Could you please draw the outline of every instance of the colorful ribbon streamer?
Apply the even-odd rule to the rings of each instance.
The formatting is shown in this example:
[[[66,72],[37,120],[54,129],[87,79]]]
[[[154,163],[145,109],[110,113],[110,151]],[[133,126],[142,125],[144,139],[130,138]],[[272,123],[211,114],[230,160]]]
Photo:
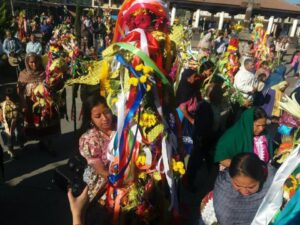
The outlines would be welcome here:
[[[119,154],[119,158],[124,158],[123,153],[125,141],[125,130],[138,108],[146,91],[145,86],[146,85],[139,84],[138,87],[138,91],[137,95],[128,112],[125,118],[121,136],[120,137],[120,141],[119,148],[117,146],[117,141],[114,142],[114,149],[119,149]],[[108,179],[111,184],[114,184],[122,178],[126,169],[128,166],[131,160],[134,146],[134,144],[131,147],[130,154],[125,165],[122,167],[118,174],[109,176]],[[118,61],[130,71],[135,77],[139,78],[141,75],[135,71],[133,67],[129,64],[126,61],[122,55],[118,54],[117,56],[116,54],[116,60]],[[137,125],[136,132],[134,138],[134,143],[136,139],[138,130],[138,126]],[[117,139],[118,135],[116,135]],[[119,162],[121,162],[120,159]]]
[[[152,60],[142,51],[131,44],[127,43],[123,43],[119,42],[117,43],[112,44],[120,47],[129,51],[135,55],[139,56],[143,61],[145,65],[151,67],[157,74],[162,81],[163,84],[166,85],[171,85],[166,77],[160,70]]]

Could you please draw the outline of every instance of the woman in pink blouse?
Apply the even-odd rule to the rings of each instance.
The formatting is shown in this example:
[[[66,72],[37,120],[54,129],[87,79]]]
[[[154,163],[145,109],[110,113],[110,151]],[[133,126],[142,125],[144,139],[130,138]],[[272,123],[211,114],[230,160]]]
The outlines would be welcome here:
[[[79,149],[81,154],[87,161],[88,165],[84,173],[84,180],[87,184],[89,188],[88,192],[90,200],[94,199],[101,190],[103,190],[106,185],[108,173],[109,162],[107,158],[107,153],[109,144],[115,132],[115,126],[114,119],[113,115],[111,111],[108,107],[105,99],[102,96],[96,95],[87,98],[83,105],[83,118],[82,125],[80,130],[81,136],[79,140]]]
[[[179,112],[179,116],[181,115],[183,116],[182,123],[182,135],[184,147],[187,154],[191,153],[193,146],[193,142],[192,138],[194,126],[194,118],[198,103],[201,99],[201,95],[200,90],[202,84],[205,79],[209,77],[212,73],[214,68],[214,64],[210,61],[205,61],[201,66],[199,72],[195,70],[191,69],[185,69],[182,74],[181,77],[176,94],[177,111]]]

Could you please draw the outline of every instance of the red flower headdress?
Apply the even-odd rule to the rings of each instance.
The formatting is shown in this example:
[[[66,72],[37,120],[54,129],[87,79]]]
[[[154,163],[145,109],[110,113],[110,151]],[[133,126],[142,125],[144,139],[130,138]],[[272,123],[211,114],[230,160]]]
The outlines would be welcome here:
[[[161,31],[166,32],[169,25],[169,20],[168,13],[167,9],[164,4],[161,0],[126,0],[123,4],[119,12],[114,34],[113,42],[118,42],[124,37],[127,32],[137,28],[146,29],[152,28],[153,30],[157,30]]]

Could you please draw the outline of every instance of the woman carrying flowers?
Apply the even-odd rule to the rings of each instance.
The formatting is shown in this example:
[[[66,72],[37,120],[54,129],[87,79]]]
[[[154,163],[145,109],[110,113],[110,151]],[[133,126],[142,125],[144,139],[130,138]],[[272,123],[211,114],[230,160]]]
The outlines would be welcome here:
[[[79,140],[79,150],[81,154],[87,161],[88,165],[85,171],[84,175],[84,179],[87,184],[89,188],[88,192],[90,200],[94,199],[98,195],[100,191],[105,189],[107,180],[109,162],[107,156],[108,146],[115,132],[115,123],[113,115],[111,111],[108,107],[104,98],[98,95],[94,95],[87,98],[83,106],[83,118],[82,125],[80,130],[81,136]]]
[[[26,69],[25,69],[20,73],[17,86],[17,89],[20,101],[20,108],[24,115],[24,120],[25,134],[26,138],[33,139],[38,139],[40,140],[44,137],[60,133],[60,126],[59,113],[54,106],[54,103],[52,98],[52,94],[45,84],[45,71],[42,64],[42,58],[38,55],[34,53],[30,53],[26,55],[25,62]],[[39,146],[42,147],[47,149],[47,146]]]

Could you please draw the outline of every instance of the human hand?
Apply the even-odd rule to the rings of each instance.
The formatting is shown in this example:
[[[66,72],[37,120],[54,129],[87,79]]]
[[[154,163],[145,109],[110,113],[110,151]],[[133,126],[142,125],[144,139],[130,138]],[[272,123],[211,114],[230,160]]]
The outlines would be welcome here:
[[[253,101],[249,100],[245,100],[242,105],[243,106],[247,108],[251,107],[253,105]]]
[[[67,195],[68,195],[68,199],[70,204],[70,208],[72,215],[73,224],[83,225],[84,224],[84,220],[85,212],[87,208],[89,198],[88,197],[88,187],[86,186],[82,193],[77,197],[74,197],[71,189],[69,189]]]
[[[257,91],[257,87],[253,87],[252,93],[258,92]]]
[[[192,125],[194,125],[195,121],[194,119],[191,119],[189,120]]]

